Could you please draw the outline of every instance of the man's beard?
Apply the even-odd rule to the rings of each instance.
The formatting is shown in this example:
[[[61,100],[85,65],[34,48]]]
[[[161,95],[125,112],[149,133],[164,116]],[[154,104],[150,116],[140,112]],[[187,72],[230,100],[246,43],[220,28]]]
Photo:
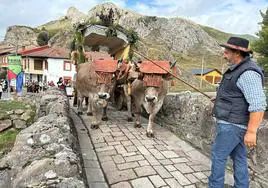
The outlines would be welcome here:
[[[232,63],[231,61],[226,61],[227,65],[230,67],[234,65],[236,63]]]
[[[229,65],[229,67],[235,64],[236,63],[231,62],[229,59],[225,58],[224,59],[226,63],[228,67]]]

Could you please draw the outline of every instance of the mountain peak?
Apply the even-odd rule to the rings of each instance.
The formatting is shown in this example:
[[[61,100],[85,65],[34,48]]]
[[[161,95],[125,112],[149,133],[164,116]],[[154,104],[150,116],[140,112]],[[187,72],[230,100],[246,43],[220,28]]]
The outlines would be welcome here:
[[[115,8],[119,9],[121,7],[119,7],[113,3],[111,2],[106,2],[99,4],[94,7],[94,8],[98,7],[109,8]]]
[[[72,20],[78,17],[85,16],[85,14],[79,11],[76,7],[72,6],[67,10],[67,12],[66,17],[71,20]]]

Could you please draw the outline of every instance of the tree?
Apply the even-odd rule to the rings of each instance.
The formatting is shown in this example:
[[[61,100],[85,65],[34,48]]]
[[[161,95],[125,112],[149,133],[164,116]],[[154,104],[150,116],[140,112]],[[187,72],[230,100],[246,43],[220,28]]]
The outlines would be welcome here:
[[[43,28],[41,32],[38,34],[37,39],[37,43],[39,46],[43,46],[48,44],[49,39],[50,39],[48,31],[47,31]]]
[[[252,43],[252,47],[254,51],[260,54],[260,56],[258,59],[258,63],[263,67],[265,72],[268,73],[268,8],[265,13],[264,13],[260,11],[260,13],[263,19],[261,23],[261,29],[257,34],[258,37],[259,35],[259,39]]]
[[[79,64],[84,63],[86,62],[86,58],[84,52],[84,43],[85,39],[81,31],[76,31],[74,37],[73,41],[71,42],[70,47],[72,52],[71,54],[71,58],[73,62],[75,65]]]

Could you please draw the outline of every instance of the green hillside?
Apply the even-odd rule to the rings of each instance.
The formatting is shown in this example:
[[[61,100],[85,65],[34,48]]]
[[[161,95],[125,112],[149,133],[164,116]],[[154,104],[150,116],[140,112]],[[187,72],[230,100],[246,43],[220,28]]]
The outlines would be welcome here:
[[[68,29],[72,29],[72,25],[71,21],[66,18],[64,19],[53,21],[51,21],[38,27],[39,31],[40,30],[44,27],[49,33],[50,37],[52,37],[60,31]]]
[[[216,39],[219,43],[223,43],[227,41],[229,37],[234,36],[242,37],[248,39],[249,41],[253,41],[257,39],[257,37],[250,35],[246,34],[242,35],[238,35],[230,33],[226,33],[219,30],[215,29],[211,27],[205,26],[200,25],[203,30],[207,32],[210,36]]]

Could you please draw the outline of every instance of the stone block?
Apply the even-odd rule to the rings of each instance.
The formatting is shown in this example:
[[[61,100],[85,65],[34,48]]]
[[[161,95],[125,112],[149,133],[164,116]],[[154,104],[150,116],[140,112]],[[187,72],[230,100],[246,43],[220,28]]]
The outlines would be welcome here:
[[[96,182],[105,182],[104,176],[102,170],[99,168],[85,168],[87,178],[87,182],[89,183]]]
[[[184,186],[187,185],[191,184],[191,183],[182,173],[178,171],[173,171],[175,172],[171,172],[171,173],[176,180],[182,185]]]
[[[157,172],[162,178],[170,178],[173,176],[162,166],[153,166],[154,168]]]
[[[128,169],[126,170],[118,171],[116,170],[110,171],[106,173],[106,176],[109,184],[111,185],[119,182],[126,181],[133,179],[135,179],[137,177],[133,170],[132,169]]]
[[[148,176],[156,174],[156,171],[150,166],[141,166],[143,167],[138,167],[134,169],[136,173],[139,177],[146,176]]]
[[[149,179],[150,179],[154,186],[158,188],[166,185],[166,184],[162,178],[158,175],[153,175],[155,176],[150,176]]]
[[[121,182],[116,184],[115,184],[110,187],[112,188],[132,188],[132,187],[129,182]]]
[[[194,172],[193,169],[190,168],[187,164],[183,163],[181,163],[173,165],[182,173],[184,174],[185,173],[190,173]]]
[[[162,154],[167,158],[178,158],[179,156],[173,151],[161,151]]]
[[[145,177],[143,178],[136,179],[131,181],[131,185],[132,183],[133,188],[154,188],[154,187],[148,178]]]
[[[141,155],[134,155],[132,156],[126,157],[124,158],[126,161],[127,162],[137,161],[144,160],[144,157]]]
[[[138,162],[130,162],[128,163],[118,164],[117,166],[119,170],[123,170],[133,168],[139,167],[139,166]]]

